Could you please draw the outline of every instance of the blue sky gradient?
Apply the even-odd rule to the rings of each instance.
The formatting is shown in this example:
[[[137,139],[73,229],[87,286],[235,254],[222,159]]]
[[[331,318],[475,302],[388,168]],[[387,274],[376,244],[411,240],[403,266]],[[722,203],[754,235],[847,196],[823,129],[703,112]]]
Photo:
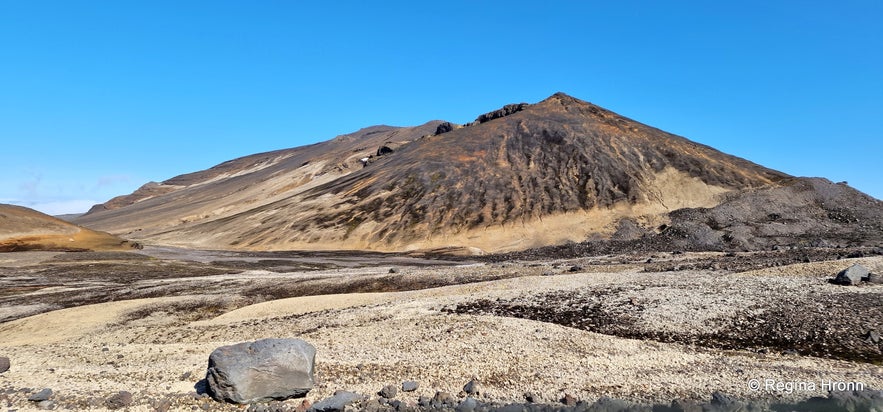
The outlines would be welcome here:
[[[488,2],[128,1],[0,1],[0,202],[26,205],[52,214],[76,212],[147,183],[206,168],[238,156],[318,142],[374,124],[417,125],[436,118],[464,123],[507,103],[539,101],[560,90],[634,119],[786,173],[841,181],[883,199],[883,1],[608,2],[562,1],[551,5],[524,1]]]

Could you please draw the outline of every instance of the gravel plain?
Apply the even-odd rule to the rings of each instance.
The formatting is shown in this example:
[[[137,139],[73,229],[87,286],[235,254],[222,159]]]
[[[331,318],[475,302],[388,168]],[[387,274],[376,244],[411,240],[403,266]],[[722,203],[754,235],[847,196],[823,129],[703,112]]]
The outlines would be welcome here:
[[[273,270],[298,264],[293,260],[246,270],[193,260],[149,257],[130,267],[148,265],[158,275],[133,281],[123,272],[116,281],[111,271],[86,277],[83,265],[117,265],[137,259],[118,255],[74,260],[64,255],[22,255],[23,262],[4,254],[0,282],[17,283],[19,290],[1,294],[0,309],[11,313],[19,306],[48,305],[58,309],[0,322],[0,356],[10,357],[12,368],[0,376],[0,406],[22,411],[38,408],[27,396],[51,387],[56,408],[103,410],[110,407],[106,400],[122,390],[134,394],[128,410],[244,410],[242,406],[221,404],[197,393],[209,353],[218,346],[267,337],[297,337],[316,345],[318,386],[306,396],[313,403],[343,389],[375,397],[380,388],[410,380],[420,382],[416,392],[399,392],[396,398],[410,405],[441,390],[459,396],[464,384],[474,377],[482,383],[481,401],[522,403],[527,392],[540,402],[558,406],[565,395],[590,402],[604,396],[644,403],[666,403],[676,399],[706,401],[717,391],[741,399],[799,400],[827,394],[826,382],[860,384],[866,389],[883,389],[882,343],[869,340],[868,332],[883,331],[883,285],[839,286],[827,282],[837,272],[857,262],[880,273],[883,257],[871,256],[795,264],[742,271],[692,269],[657,271],[661,262],[687,266],[734,258],[720,253],[662,254],[652,258],[642,255],[494,262],[480,260],[426,265],[398,257],[389,264],[380,257],[363,265],[336,265],[295,271]],[[128,290],[132,299],[102,300],[96,289]],[[751,379],[782,385],[752,390]],[[68,305],[78,294],[98,301]],[[149,290],[154,296],[139,296],[137,290]],[[813,383],[794,390],[793,382]],[[201,276],[182,276],[190,268]],[[751,254],[739,254],[736,259],[751,259]],[[295,408],[302,400],[284,402]],[[53,280],[50,269],[63,274]]]

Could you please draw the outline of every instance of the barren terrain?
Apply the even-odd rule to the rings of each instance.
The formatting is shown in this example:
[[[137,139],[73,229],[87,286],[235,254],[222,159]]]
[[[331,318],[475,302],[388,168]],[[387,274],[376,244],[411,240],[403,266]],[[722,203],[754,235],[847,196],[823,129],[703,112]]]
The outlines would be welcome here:
[[[0,375],[0,406],[24,411],[37,407],[26,398],[43,388],[53,388],[56,407],[104,410],[108,397],[124,389],[134,394],[131,410],[191,409],[242,410],[239,406],[220,404],[197,393],[209,353],[218,346],[266,337],[298,337],[316,345],[319,384],[306,398],[316,402],[341,389],[373,396],[383,386],[409,380],[419,381],[418,391],[396,395],[407,404],[442,391],[456,395],[473,376],[482,382],[481,400],[500,403],[523,402],[528,391],[540,402],[558,406],[565,395],[592,402],[603,395],[648,404],[684,399],[708,401],[715,391],[740,399],[799,400],[826,394],[823,382],[861,383],[865,389],[883,389],[883,343],[869,339],[869,332],[883,332],[883,285],[839,286],[827,282],[837,272],[857,262],[883,273],[883,259],[875,249],[812,248],[748,253],[641,252],[563,259],[535,255],[531,260],[482,258],[435,259],[430,256],[370,253],[222,252],[150,247],[136,253],[90,253],[30,252],[0,254],[0,355],[11,358],[12,369]],[[750,390],[748,381],[815,382],[813,390]],[[283,402],[294,409],[300,399]]]

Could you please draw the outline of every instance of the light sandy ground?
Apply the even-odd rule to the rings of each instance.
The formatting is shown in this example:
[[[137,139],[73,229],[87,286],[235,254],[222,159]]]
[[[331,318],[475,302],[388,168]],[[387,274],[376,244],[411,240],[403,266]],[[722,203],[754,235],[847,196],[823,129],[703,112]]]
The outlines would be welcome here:
[[[843,288],[825,283],[825,276],[857,261],[878,268],[883,262],[879,257],[807,264],[728,275],[709,272],[643,273],[629,266],[607,272],[531,276],[405,292],[348,294],[302,297],[266,302],[237,309],[211,319],[192,321],[189,313],[177,311],[173,305],[201,299],[197,296],[132,300],[66,309],[0,324],[0,355],[12,358],[12,370],[0,375],[0,388],[51,388],[63,399],[103,398],[122,389],[135,394],[135,404],[130,410],[151,410],[148,400],[190,393],[204,375],[208,354],[218,346],[267,337],[298,337],[316,345],[319,385],[307,397],[315,401],[343,389],[372,395],[385,385],[413,379],[421,384],[417,392],[398,396],[412,402],[419,396],[431,396],[439,389],[456,395],[473,375],[483,382],[488,400],[521,401],[525,392],[534,392],[545,402],[556,402],[565,392],[590,401],[602,396],[649,401],[667,401],[683,397],[707,400],[713,390],[743,397],[805,398],[826,393],[820,386],[823,382],[860,382],[867,388],[883,389],[883,367],[870,364],[788,355],[705,349],[687,345],[625,339],[537,321],[482,315],[456,315],[443,310],[459,303],[483,299],[517,299],[526,294],[591,287],[641,284],[646,288],[633,290],[632,299],[657,299],[660,305],[642,320],[661,328],[702,328],[708,315],[684,308],[706,307],[708,313],[719,314],[751,306],[753,295],[760,296],[765,288],[883,294],[883,287]],[[814,391],[759,393],[747,388],[750,379],[772,379],[778,382],[815,382],[819,387]],[[6,395],[13,409],[26,410],[33,407],[23,394]],[[744,287],[744,294],[713,294],[711,290]],[[481,266],[424,270],[480,270]],[[213,403],[212,408],[237,408]]]

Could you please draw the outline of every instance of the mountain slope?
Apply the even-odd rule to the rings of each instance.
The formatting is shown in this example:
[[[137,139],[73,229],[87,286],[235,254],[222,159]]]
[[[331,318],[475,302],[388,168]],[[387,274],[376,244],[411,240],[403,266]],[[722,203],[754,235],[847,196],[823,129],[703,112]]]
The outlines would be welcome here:
[[[72,251],[95,250],[128,250],[139,246],[135,243],[130,242],[108,234],[87,229],[25,207],[4,204],[0,204],[0,252],[7,252],[33,250],[53,250]]]
[[[206,170],[175,177],[160,183],[148,183],[129,195],[117,197],[94,207],[85,215],[75,219],[77,223],[101,230],[143,238],[160,231],[165,231],[246,211],[302,191],[310,187],[330,181],[363,167],[362,158],[374,158],[380,146],[396,147],[435,131],[440,121],[433,121],[417,127],[373,126],[317,144],[251,155],[225,162]]]
[[[324,179],[317,174],[303,177],[303,186],[262,203],[225,209],[193,219],[184,216],[202,202],[216,202],[230,194],[214,187],[223,183],[212,169],[164,182],[186,182],[191,186],[109,211],[94,213],[79,221],[117,232],[133,228],[121,222],[136,222],[143,231],[135,235],[150,241],[201,247],[260,249],[352,249],[403,250],[468,247],[489,251],[513,250],[612,235],[621,219],[630,218],[647,228],[668,222],[667,212],[686,207],[713,207],[720,203],[725,193],[777,186],[791,177],[634,121],[578,99],[559,93],[535,105],[510,105],[482,116],[465,127],[442,123],[426,124],[416,135],[435,134],[403,141],[396,150]],[[298,153],[298,162],[312,164],[316,158],[327,158],[325,143],[277,153]],[[291,173],[297,162],[274,162],[274,173]],[[270,191],[266,183],[251,179],[252,190]],[[161,220],[143,213],[161,211]],[[156,205],[146,209],[137,205],[153,201]],[[384,139],[370,141],[376,150]],[[243,158],[233,162],[254,166]],[[242,168],[239,174],[255,175]]]

